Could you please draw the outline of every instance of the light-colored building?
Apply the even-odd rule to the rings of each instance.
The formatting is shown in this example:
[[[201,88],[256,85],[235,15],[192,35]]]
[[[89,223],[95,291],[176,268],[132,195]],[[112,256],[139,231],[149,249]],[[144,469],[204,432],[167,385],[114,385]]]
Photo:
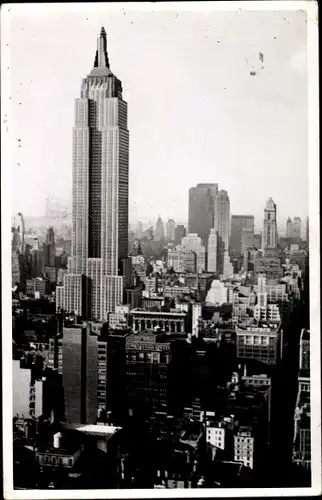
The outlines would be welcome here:
[[[211,287],[208,292],[206,298],[206,303],[214,305],[221,305],[228,302],[228,290],[224,283],[219,280],[213,280],[211,286]]]
[[[208,242],[208,254],[207,271],[214,273],[220,272],[219,265],[219,261],[221,257],[221,244],[220,246],[221,241],[215,229],[211,229],[210,232]]]
[[[271,253],[269,252],[275,253],[277,246],[277,237],[278,239],[277,230],[277,221],[276,217],[277,213],[276,205],[270,197],[265,206],[264,213],[264,219],[263,242],[263,246],[264,252]]]
[[[106,31],[102,28],[97,41],[97,49],[93,70],[82,81],[80,98],[75,99],[75,124],[73,130],[73,213],[72,236],[72,255],[67,269],[78,287],[79,276],[84,275],[90,278],[91,294],[91,311],[87,311],[91,317],[107,322],[108,312],[114,312],[116,305],[122,303],[123,277],[119,275],[119,261],[126,257],[128,252],[128,171],[129,133],[127,127],[127,104],[122,98],[122,83],[111,71],[107,52]],[[65,288],[67,275],[64,278],[65,310],[70,311],[75,309],[75,302],[79,301],[80,290],[72,291]]]
[[[145,330],[150,331],[158,328],[165,332],[174,333],[186,333],[187,313],[179,311],[175,309],[171,309],[170,312],[158,311],[152,311],[141,309],[136,309],[132,311],[133,324],[132,328],[134,333],[141,332]]]
[[[192,335],[198,337],[199,333],[199,321],[202,317],[202,304],[200,303],[194,303],[192,306]]]
[[[20,368],[20,360],[13,360],[12,374],[13,376],[13,417],[17,416],[27,418],[38,418],[42,413],[42,397],[43,389],[42,380],[33,380],[30,368]]]
[[[246,467],[253,469],[254,465],[255,440],[251,427],[240,427],[234,436],[234,460],[243,462]]]
[[[197,268],[197,272],[201,273],[206,270],[206,251],[205,247],[202,243],[202,239],[196,234],[190,233],[182,239],[181,246],[188,250],[193,252],[196,254]]]

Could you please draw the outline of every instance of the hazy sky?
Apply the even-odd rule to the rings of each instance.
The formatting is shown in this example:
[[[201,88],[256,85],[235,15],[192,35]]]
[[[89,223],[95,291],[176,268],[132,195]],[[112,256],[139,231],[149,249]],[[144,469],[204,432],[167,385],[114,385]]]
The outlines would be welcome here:
[[[185,221],[188,217],[188,188],[200,182],[218,182],[220,187],[229,192],[232,214],[255,214],[257,228],[262,226],[264,204],[270,195],[277,205],[279,223],[283,225],[288,215],[305,218],[308,212],[307,112],[306,15],[305,11],[289,12],[230,11],[200,12],[137,12],[129,10],[131,4],[126,4],[126,11],[94,13],[89,12],[59,13],[53,11],[21,13],[13,6],[11,20],[12,143],[13,213],[21,211],[26,215],[44,215],[46,196],[62,198],[70,206],[72,170],[72,130],[74,119],[74,99],[80,96],[80,82],[92,69],[96,47],[96,38],[102,25],[106,27],[111,70],[123,81],[124,97],[128,103],[130,139],[130,220],[147,220],[159,215]],[[263,65],[260,60],[259,53],[263,53]]]

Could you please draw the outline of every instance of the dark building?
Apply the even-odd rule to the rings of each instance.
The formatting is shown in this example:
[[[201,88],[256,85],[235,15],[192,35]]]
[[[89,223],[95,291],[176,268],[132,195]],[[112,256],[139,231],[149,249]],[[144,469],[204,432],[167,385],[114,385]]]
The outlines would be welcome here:
[[[175,243],[179,245],[181,242],[182,238],[186,236],[186,229],[184,225],[183,225],[180,224],[175,227]]]
[[[117,424],[122,423],[127,413],[126,372],[126,359],[125,352],[126,340],[129,334],[129,331],[110,331],[107,337],[106,382],[107,408],[111,413],[111,417],[113,424]]]
[[[232,215],[231,220],[231,228],[230,247],[232,254],[237,256],[242,254],[242,240],[243,230],[250,230],[250,232],[254,233],[254,216],[250,215]]]
[[[202,239],[203,243],[207,248],[210,229],[214,227],[214,216],[215,198],[218,192],[218,184],[198,184],[197,186],[189,189],[189,212],[188,233],[198,234]]]
[[[172,361],[172,354],[171,343],[165,335],[145,332],[129,335],[126,339],[126,380],[129,411],[130,415],[137,415],[148,414],[152,411],[166,411],[170,404],[170,369]]]
[[[46,241],[44,245],[44,262],[45,266],[54,267],[55,267],[55,260],[56,254],[55,239],[54,228],[50,227],[47,232]]]
[[[91,334],[87,324],[80,325],[74,324],[63,329],[62,348],[62,371],[65,402],[65,410],[66,420],[73,423],[82,423],[92,424],[96,422],[97,414],[98,374],[98,349],[97,336]]]

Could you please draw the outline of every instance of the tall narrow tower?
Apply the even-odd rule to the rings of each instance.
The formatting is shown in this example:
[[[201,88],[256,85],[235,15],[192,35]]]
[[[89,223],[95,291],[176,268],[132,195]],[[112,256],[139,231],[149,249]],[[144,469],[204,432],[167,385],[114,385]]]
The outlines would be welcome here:
[[[264,252],[268,252],[272,253],[276,252],[277,246],[277,228],[276,209],[276,205],[272,199],[273,198],[269,198],[269,199],[266,203],[264,211],[264,223],[263,242],[263,246]]]
[[[114,311],[116,305],[122,303],[123,287],[123,279],[120,275],[121,261],[127,257],[128,245],[128,177],[129,133],[127,127],[127,104],[122,97],[122,82],[111,72],[107,51],[106,31],[102,28],[97,41],[97,49],[93,68],[90,74],[82,80],[80,97],[75,101],[75,125],[73,129],[73,210],[72,233],[72,255],[69,260],[68,273],[65,277],[64,290],[59,293],[61,303],[57,305],[71,312],[75,303],[83,311],[87,308],[83,301],[91,299],[90,314],[93,319],[105,321],[109,312]],[[80,276],[87,277],[86,293],[82,289],[84,281]]]

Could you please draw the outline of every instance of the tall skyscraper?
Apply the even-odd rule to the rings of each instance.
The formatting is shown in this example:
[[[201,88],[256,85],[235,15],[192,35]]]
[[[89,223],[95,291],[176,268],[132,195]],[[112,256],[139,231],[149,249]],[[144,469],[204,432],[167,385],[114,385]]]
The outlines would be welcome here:
[[[301,237],[301,221],[300,217],[294,217],[292,223],[292,232],[291,234],[292,238],[300,239]]]
[[[180,224],[175,227],[175,242],[176,244],[180,244],[183,237],[186,236],[186,229],[184,225]]]
[[[217,233],[215,229],[211,229],[208,241],[208,254],[207,259],[208,257],[207,266],[207,271],[215,273],[220,272],[218,263],[220,259],[219,260],[220,252],[220,240]]]
[[[170,241],[175,241],[175,223],[173,219],[169,219],[166,226],[166,232],[167,240]]]
[[[289,216],[286,222],[286,237],[290,238],[292,235],[292,221],[290,217]]]
[[[214,227],[214,203],[215,197],[218,191],[218,184],[199,184],[195,187],[191,187],[189,190],[189,211],[188,234],[197,234],[202,238],[204,246],[207,246],[210,229]]]
[[[157,241],[163,241],[164,239],[164,227],[163,222],[161,217],[159,216],[157,220],[154,235],[154,240]]]
[[[45,266],[55,267],[56,248],[55,247],[55,236],[54,229],[53,227],[49,227],[46,237],[46,242],[44,246],[44,262]]]
[[[219,190],[215,197],[214,212],[214,228],[217,232],[222,241],[224,246],[224,250],[228,250],[229,246],[230,232],[230,202],[227,191],[223,190]]]
[[[231,228],[230,245],[230,249],[233,255],[239,255],[243,254],[242,243],[243,230],[248,230],[253,233],[254,231],[254,216],[250,215],[231,215]]]
[[[272,199],[273,198],[269,198],[265,206],[264,213],[264,221],[263,242],[263,246],[264,252],[269,253],[273,253],[276,251],[277,243],[277,230],[276,209],[276,205]]]
[[[71,302],[80,304],[80,310],[84,310],[84,291],[81,287],[82,280],[77,279],[83,274],[90,279],[91,311],[91,318],[106,322],[108,313],[114,311],[116,306],[122,302],[123,290],[123,280],[120,269],[120,262],[127,257],[128,247],[128,175],[129,133],[127,127],[127,104],[122,97],[122,82],[111,72],[107,51],[106,31],[102,28],[97,41],[97,49],[93,68],[90,74],[82,81],[80,98],[75,99],[75,125],[73,129],[73,190],[72,255],[69,259],[68,273],[64,278],[65,307],[71,309]],[[73,283],[73,287],[66,286]]]

